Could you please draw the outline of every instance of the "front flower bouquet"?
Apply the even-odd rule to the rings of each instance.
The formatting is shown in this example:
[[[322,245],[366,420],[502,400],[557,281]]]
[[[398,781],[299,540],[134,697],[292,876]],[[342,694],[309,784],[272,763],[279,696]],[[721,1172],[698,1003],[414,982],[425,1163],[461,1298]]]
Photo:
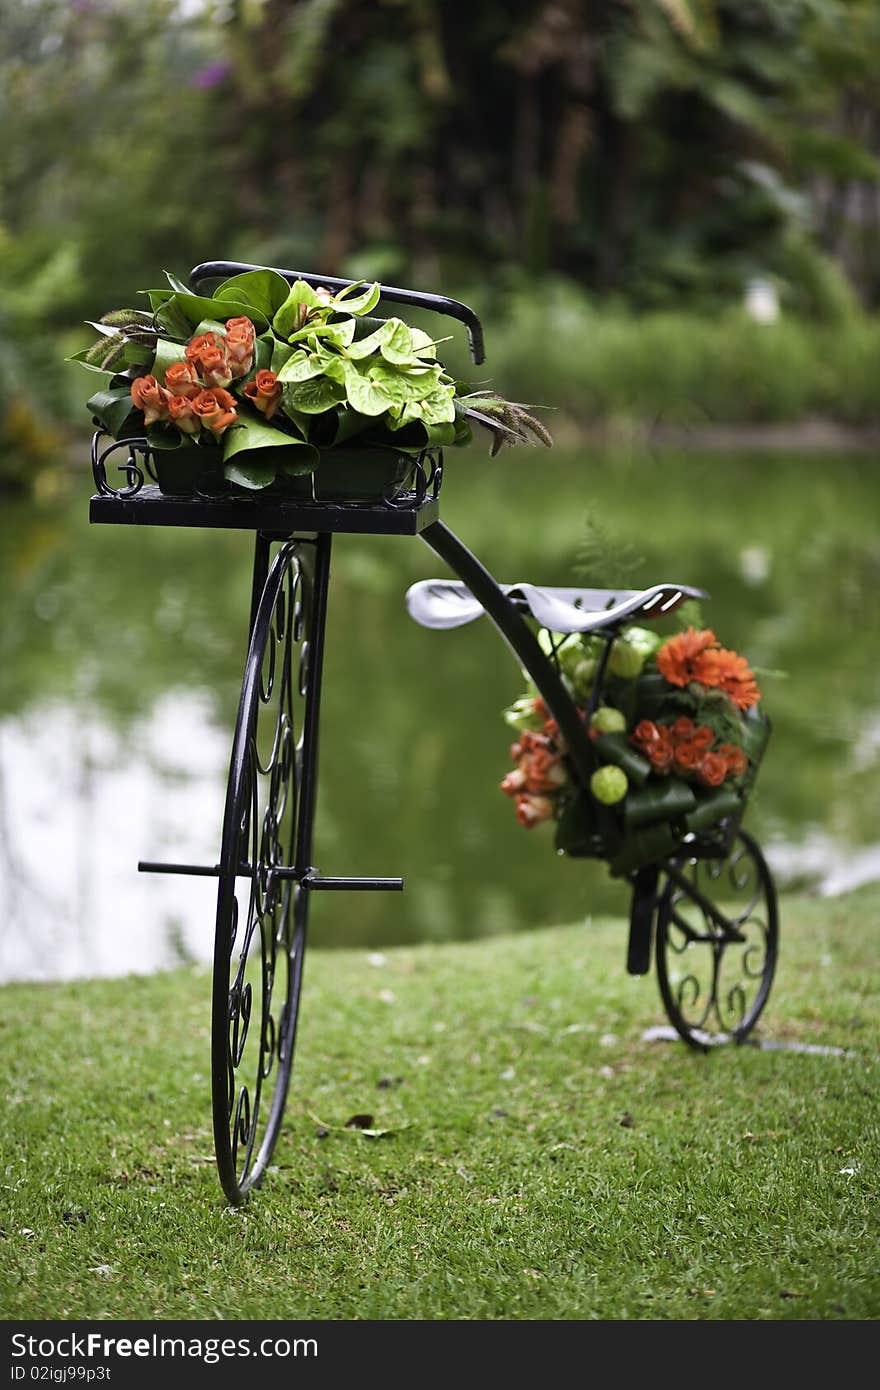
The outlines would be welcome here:
[[[95,422],[115,440],[142,440],[161,491],[183,495],[229,490],[253,493],[265,490],[317,500],[370,501],[402,490],[415,464],[444,447],[469,443],[474,422],[491,432],[493,453],[504,444],[552,440],[527,407],[508,401],[493,391],[469,391],[451,377],[436,356],[437,342],[422,330],[393,317],[371,317],[380,300],[380,285],[351,285],[335,293],[300,280],[291,283],[274,269],[256,269],[227,278],[208,296],[196,294],[170,274],[168,288],[146,291],[150,310],[118,309],[91,325],[100,335],[95,343],[74,358],[106,381],[86,404]]]
[[[760,693],[746,659],[721,646],[711,629],[688,630],[667,640],[645,628],[630,625],[613,641],[599,692],[593,687],[601,673],[604,639],[594,636],[540,636],[559,661],[562,678],[581,711],[594,752],[595,768],[588,789],[580,788],[566,763],[566,746],[541,697],[530,690],[505,711],[505,720],[517,733],[509,754],[516,767],[501,781],[501,789],[514,800],[517,820],[526,828],[553,822],[557,849],[570,855],[605,858],[613,875],[623,876],[675,853],[686,840],[716,841],[739,825],[769,736],[769,720],[758,708]]]

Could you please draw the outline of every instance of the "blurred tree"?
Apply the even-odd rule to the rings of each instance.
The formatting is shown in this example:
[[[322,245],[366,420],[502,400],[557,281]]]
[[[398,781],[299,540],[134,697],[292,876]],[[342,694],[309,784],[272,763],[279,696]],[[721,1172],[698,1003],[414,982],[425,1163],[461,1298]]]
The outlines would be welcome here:
[[[369,273],[468,276],[512,265],[534,272],[561,271],[600,291],[616,291],[641,304],[676,298],[727,298],[759,269],[795,279],[805,308],[823,309],[809,197],[818,174],[831,181],[830,206],[840,215],[841,185],[876,190],[879,166],[859,127],[837,128],[855,98],[867,105],[880,48],[876,0],[502,0],[480,4],[431,0],[237,0],[226,27],[234,96],[227,109],[226,133],[247,132],[237,145],[239,182],[253,189],[250,211],[267,244],[338,271],[353,258]]]
[[[739,294],[750,273],[777,273],[803,309],[822,312],[847,300],[822,250],[834,252],[873,301],[880,295],[878,147],[880,107],[874,76],[880,59],[879,0],[482,0],[158,0],[29,0],[6,9],[0,43],[0,112],[4,245],[0,285],[21,285],[63,249],[70,270],[45,312],[66,323],[126,299],[165,263],[179,272],[198,259],[223,255],[451,284],[508,271],[567,274],[586,287],[647,305],[683,299],[705,303]]]
[[[879,0],[480,0],[119,0],[23,0],[4,6],[0,49],[0,475],[15,487],[58,447],[44,422],[59,415],[67,381],[58,365],[80,321],[132,298],[166,266],[180,274],[197,261],[222,256],[454,288],[477,283],[485,312],[520,281],[552,272],[641,308],[681,302],[705,308],[739,297],[749,276],[774,274],[791,307],[827,319],[853,313],[853,281],[868,304],[880,302],[880,101],[875,76],[880,58]]]

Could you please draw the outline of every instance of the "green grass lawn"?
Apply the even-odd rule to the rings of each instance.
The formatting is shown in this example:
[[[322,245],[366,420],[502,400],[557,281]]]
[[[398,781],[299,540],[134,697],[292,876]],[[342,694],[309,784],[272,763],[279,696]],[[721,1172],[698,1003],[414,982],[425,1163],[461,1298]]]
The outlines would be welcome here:
[[[877,993],[877,886],[838,899],[784,898],[780,964],[759,1038],[844,1049],[841,1055],[743,1046],[698,1055],[679,1043],[643,1040],[643,1030],[664,1021],[655,980],[625,974],[625,924],[612,919],[465,944],[394,949],[375,962],[364,951],[310,952],[299,1041],[287,1118],[268,1179],[245,1209],[227,1207],[213,1171],[208,1068],[209,973],[203,969],[119,980],[7,986],[0,993],[0,1055],[3,1071],[0,1315],[6,1319],[868,1319],[880,1315],[876,1204],[878,1186]],[[365,1111],[389,1134],[369,1139],[344,1122]]]

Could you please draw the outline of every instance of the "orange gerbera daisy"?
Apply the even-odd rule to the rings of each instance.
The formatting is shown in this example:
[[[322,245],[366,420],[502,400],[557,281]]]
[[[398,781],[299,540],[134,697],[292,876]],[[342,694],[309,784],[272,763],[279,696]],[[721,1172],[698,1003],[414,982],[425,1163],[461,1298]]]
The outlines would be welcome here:
[[[732,651],[722,648],[715,648],[700,653],[694,663],[693,678],[702,684],[722,690],[739,708],[744,710],[756,704],[761,696],[753,673],[749,667],[745,658]]]
[[[698,631],[689,625],[687,631],[669,639],[657,652],[656,663],[659,671],[670,684],[684,687],[693,679],[700,679],[694,673],[694,663],[706,649],[715,645],[717,641],[714,633],[709,629]]]

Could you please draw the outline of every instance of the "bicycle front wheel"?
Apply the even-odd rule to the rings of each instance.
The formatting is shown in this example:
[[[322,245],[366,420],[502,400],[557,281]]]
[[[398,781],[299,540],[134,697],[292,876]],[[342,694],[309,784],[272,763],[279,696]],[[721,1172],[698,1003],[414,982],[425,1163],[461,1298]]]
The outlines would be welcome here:
[[[212,1072],[215,1154],[222,1188],[232,1205],[239,1205],[266,1172],[280,1129],[289,1085],[297,1027],[310,896],[293,872],[308,869],[314,804],[318,701],[326,585],[315,586],[314,542],[286,542],[276,554],[255,612],[234,737],[223,827],[215,935],[212,1020]]]

